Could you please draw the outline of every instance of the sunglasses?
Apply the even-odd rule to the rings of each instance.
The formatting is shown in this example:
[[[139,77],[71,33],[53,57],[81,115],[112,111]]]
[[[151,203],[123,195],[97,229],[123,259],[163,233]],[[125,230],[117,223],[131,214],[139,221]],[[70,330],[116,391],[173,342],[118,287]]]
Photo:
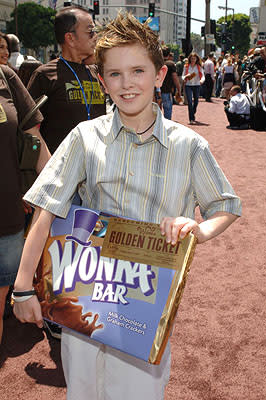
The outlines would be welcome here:
[[[85,32],[86,33],[89,35],[90,39],[92,39],[96,33],[96,29],[94,28]],[[76,31],[74,30],[68,32],[72,33],[76,33]]]

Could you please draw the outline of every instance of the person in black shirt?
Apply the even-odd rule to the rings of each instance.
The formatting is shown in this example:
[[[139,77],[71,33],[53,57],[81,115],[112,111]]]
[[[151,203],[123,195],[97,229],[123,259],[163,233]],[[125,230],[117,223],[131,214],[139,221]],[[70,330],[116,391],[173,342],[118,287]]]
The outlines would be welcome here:
[[[175,63],[169,59],[170,52],[170,48],[164,46],[163,53],[165,64],[168,68],[167,74],[162,85],[161,90],[162,101],[164,113],[164,117],[171,120],[172,115],[173,97],[172,92],[173,94],[173,88],[177,88],[177,95],[181,96],[180,84],[177,75]]]
[[[41,125],[40,130],[52,154],[67,135],[76,125],[82,121],[98,117],[106,113],[105,97],[101,90],[98,80],[96,67],[94,65],[94,50],[96,42],[96,34],[94,30],[95,26],[91,15],[87,10],[79,6],[70,6],[64,8],[58,12],[55,18],[55,33],[56,39],[62,50],[62,56],[47,63],[41,66],[35,70],[28,84],[28,89],[34,100],[44,94],[48,96],[48,100],[42,109],[44,119]],[[82,62],[86,59],[86,65]]]

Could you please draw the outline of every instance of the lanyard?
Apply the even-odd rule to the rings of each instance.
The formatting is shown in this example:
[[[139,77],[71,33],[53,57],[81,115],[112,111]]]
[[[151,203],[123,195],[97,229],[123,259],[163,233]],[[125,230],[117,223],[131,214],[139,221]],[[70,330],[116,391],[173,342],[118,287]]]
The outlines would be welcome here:
[[[76,73],[69,63],[61,56],[60,57],[60,58],[72,72],[78,82],[80,89],[81,89],[85,104],[88,116],[88,120],[90,120],[90,110],[92,102],[93,94],[93,85],[91,76],[88,70],[86,69],[88,73],[89,79],[90,77],[91,86],[92,90],[90,99],[90,103],[88,106],[88,104],[84,89]]]

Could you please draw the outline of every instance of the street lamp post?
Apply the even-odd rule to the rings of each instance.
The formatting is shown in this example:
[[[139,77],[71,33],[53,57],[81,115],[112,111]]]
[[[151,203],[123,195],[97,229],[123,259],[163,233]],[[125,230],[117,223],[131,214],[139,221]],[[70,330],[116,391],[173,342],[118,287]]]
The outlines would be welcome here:
[[[18,22],[17,7],[17,0],[15,0],[15,11],[14,9],[15,13],[15,24],[16,36],[18,36]]]
[[[234,8],[229,7],[225,6],[227,7],[219,6],[217,7],[220,9],[225,9],[226,10],[225,15],[225,21],[227,24],[227,10],[232,10],[233,12],[233,21],[234,19]]]
[[[231,10],[233,11],[232,24],[232,43],[233,41],[233,34],[234,30],[233,32],[234,16],[234,8],[228,7],[227,4],[227,0],[226,0],[226,4],[225,8],[224,6],[218,6],[219,9],[225,9],[225,24],[223,28],[222,33],[227,34],[227,10]],[[222,44],[222,50],[225,51],[226,49],[225,50],[225,46],[226,45]]]
[[[186,43],[185,49],[183,49],[183,51],[185,50],[185,54],[187,58],[190,53],[191,49],[191,32],[190,34],[191,26],[191,0],[188,0],[187,3],[187,7],[186,24],[186,40],[185,45]]]
[[[206,22],[205,27],[205,47],[205,56],[207,56],[210,52],[210,48],[211,48],[210,44],[208,44],[206,39],[206,35],[210,34],[210,4],[211,0],[205,0],[205,18]]]

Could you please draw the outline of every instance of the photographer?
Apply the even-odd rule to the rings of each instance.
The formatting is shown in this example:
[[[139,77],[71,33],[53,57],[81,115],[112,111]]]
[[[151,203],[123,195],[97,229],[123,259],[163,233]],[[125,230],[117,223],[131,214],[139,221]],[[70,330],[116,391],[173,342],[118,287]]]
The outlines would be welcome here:
[[[259,51],[259,56],[255,57],[254,61],[253,62],[256,70],[258,74],[260,74],[262,78],[264,76],[262,76],[266,71],[266,47],[264,46],[265,47],[261,47]],[[260,78],[259,76],[258,79]]]
[[[226,101],[224,102],[225,106],[225,111],[229,124],[226,128],[229,129],[248,129],[249,127],[248,123],[250,119],[250,105],[246,95],[241,93],[241,88],[237,84],[231,88],[230,93],[231,98],[230,102]]]
[[[255,49],[253,58],[249,60],[249,61],[245,66],[246,78],[244,79],[248,79],[250,76],[254,76],[257,79],[263,79],[266,72],[266,48],[264,45],[263,47]]]

